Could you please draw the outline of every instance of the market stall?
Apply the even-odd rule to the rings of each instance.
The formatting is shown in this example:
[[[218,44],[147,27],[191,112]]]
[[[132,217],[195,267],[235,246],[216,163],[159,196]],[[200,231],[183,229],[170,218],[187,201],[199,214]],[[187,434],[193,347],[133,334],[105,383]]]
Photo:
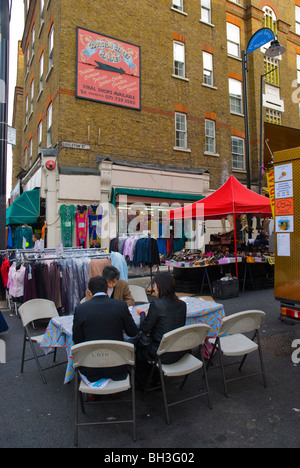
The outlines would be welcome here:
[[[232,216],[234,241],[234,259],[230,259],[229,263],[235,262],[235,273],[237,278],[239,278],[239,273],[237,251],[236,221],[241,215],[250,214],[260,214],[262,218],[272,216],[272,212],[269,198],[259,195],[243,186],[232,174],[227,181],[215,192],[204,199],[181,208],[169,211],[168,216],[170,220],[195,219],[202,217],[203,220],[214,219],[222,219],[230,215]],[[224,265],[226,263],[224,258]]]

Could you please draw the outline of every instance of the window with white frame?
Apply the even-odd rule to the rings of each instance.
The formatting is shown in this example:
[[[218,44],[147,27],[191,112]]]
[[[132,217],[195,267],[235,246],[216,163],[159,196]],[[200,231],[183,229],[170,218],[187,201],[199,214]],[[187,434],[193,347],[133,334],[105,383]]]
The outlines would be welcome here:
[[[25,99],[25,125],[27,125],[28,121],[28,111],[29,105],[28,96],[28,92]]]
[[[31,32],[31,59],[33,58],[34,54],[35,37],[35,27],[33,24]]]
[[[42,120],[41,120],[38,125],[38,150],[40,153],[42,146]]]
[[[233,136],[231,137],[232,155],[232,168],[234,169],[241,170],[245,170],[245,160],[244,143],[244,139],[237,137]]]
[[[184,11],[183,8],[183,0],[173,0],[172,3],[173,8],[174,8],[182,12]]]
[[[216,153],[216,145],[215,126],[215,122],[212,120],[205,119],[205,151],[208,152],[212,153]]]
[[[54,37],[54,28],[52,24],[49,34],[49,61],[48,70],[50,70],[53,66],[53,55]]]
[[[27,156],[28,158],[27,153],[28,153],[27,146],[24,150],[24,167],[27,168]]]
[[[279,86],[279,62],[277,58],[269,57],[265,55],[264,58],[264,71],[266,75],[265,76],[265,81],[271,84],[273,84]]]
[[[267,122],[272,124],[281,125],[282,121],[282,113],[273,109],[267,108],[266,111],[266,120]]]
[[[297,83],[300,84],[300,56],[298,53],[297,56]]]
[[[299,6],[295,6],[295,30],[296,34],[300,35],[300,8]]]
[[[184,43],[183,43],[175,41],[173,43],[174,64],[174,75],[182,77],[185,77],[185,47]]]
[[[31,96],[30,97],[30,116],[33,112],[33,108],[34,92],[34,80],[32,80],[30,87]]]
[[[227,22],[227,51],[228,55],[236,57],[240,57],[240,28],[237,26],[231,23]]]
[[[39,64],[39,93],[41,93],[43,89],[43,81],[44,63],[44,53],[43,51],[40,57]]]
[[[211,24],[211,0],[201,0],[201,21]]]
[[[187,127],[186,114],[180,113],[175,113],[175,147],[180,148],[186,149],[187,147]]]
[[[203,83],[204,83],[210,86],[213,86],[213,55],[204,51],[203,52]]]
[[[239,114],[243,114],[242,97],[242,84],[240,81],[230,78],[229,79],[229,88],[230,108],[230,112],[232,113]]]
[[[28,44],[26,51],[26,77],[29,72],[29,46]]]
[[[44,21],[44,0],[40,0],[40,13],[41,25]]]
[[[32,163],[33,149],[33,144],[32,137],[29,141],[29,165],[30,167]]]
[[[270,28],[276,35],[277,33],[277,21],[276,16],[274,12],[269,6],[266,6],[261,9],[264,11],[263,27]]]
[[[52,103],[51,103],[48,108],[47,111],[47,148],[51,147],[52,145]]]

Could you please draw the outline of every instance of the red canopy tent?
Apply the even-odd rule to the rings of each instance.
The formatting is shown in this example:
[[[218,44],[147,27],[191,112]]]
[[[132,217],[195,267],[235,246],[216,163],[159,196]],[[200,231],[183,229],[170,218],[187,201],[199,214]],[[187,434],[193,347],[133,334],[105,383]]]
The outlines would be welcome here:
[[[260,213],[263,217],[272,216],[271,204],[269,198],[259,195],[243,186],[232,174],[227,181],[215,192],[203,199],[199,201],[178,209],[168,211],[168,216],[170,220],[183,219],[196,219],[202,216],[204,220],[209,219],[221,219],[230,214],[234,216],[234,238],[235,244],[236,272],[237,270],[237,253],[236,230],[236,216],[238,215],[251,213],[256,214]]]

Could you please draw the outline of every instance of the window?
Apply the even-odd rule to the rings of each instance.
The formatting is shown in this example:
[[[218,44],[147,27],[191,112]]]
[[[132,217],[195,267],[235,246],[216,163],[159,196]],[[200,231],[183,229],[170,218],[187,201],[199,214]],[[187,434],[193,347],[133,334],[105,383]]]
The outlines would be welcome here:
[[[53,47],[54,33],[54,29],[52,24],[49,34],[49,62],[48,69],[50,70],[53,66]]]
[[[297,55],[297,83],[299,83],[300,85],[300,55]]]
[[[243,113],[242,106],[242,84],[240,81],[233,79],[229,78],[229,86],[230,108],[230,112],[233,113],[237,114],[241,114]]]
[[[30,116],[33,112],[33,107],[34,91],[34,81],[33,79],[30,86],[31,94],[30,109]]]
[[[175,146],[178,148],[184,148],[184,150],[187,146],[187,132],[186,115],[184,114],[179,113],[175,113]]]
[[[41,25],[44,21],[44,0],[40,0],[40,11]]]
[[[29,166],[31,166],[32,162],[33,150],[33,146],[32,137],[29,142]]]
[[[24,167],[27,168],[27,146],[24,150]]]
[[[174,48],[174,73],[176,76],[185,77],[185,47],[183,43],[175,42],[175,40],[173,44]]]
[[[26,76],[28,75],[29,71],[29,46],[28,44],[26,51]]]
[[[240,29],[239,27],[227,22],[227,54],[235,57],[240,57]]]
[[[207,84],[208,85],[213,86],[213,58],[212,54],[205,52],[203,52],[203,83]]]
[[[174,8],[182,12],[183,12],[183,0],[173,0],[172,4],[173,8]]]
[[[244,140],[241,138],[235,137],[231,137],[232,153],[232,168],[234,169],[241,170],[245,170],[245,166],[244,147]]]
[[[25,125],[27,125],[28,121],[28,103],[29,105],[28,100],[28,92],[25,99]]]
[[[50,104],[47,110],[47,148],[51,147],[52,145],[52,104]]]
[[[41,120],[38,125],[38,150],[40,153],[42,146],[42,120]]]
[[[271,84],[278,85],[279,87],[279,65],[278,60],[279,59],[266,56],[264,56],[264,71],[266,75],[265,76],[265,81]]]
[[[278,111],[271,109],[266,109],[266,121],[273,124],[281,125],[282,119],[282,113]]]
[[[201,0],[201,21],[211,24],[211,0]]]
[[[35,35],[35,26],[33,25],[31,33],[31,59],[32,59],[34,55],[34,51]]]
[[[40,57],[39,64],[39,93],[41,93],[43,89],[43,79],[44,61],[44,53],[42,53]]]
[[[274,12],[270,7],[266,6],[262,9],[264,12],[263,27],[270,28],[276,35],[277,33],[277,24],[276,17]]]
[[[296,34],[300,35],[300,7],[296,6],[295,7],[295,30]]]
[[[216,151],[215,131],[215,121],[205,119],[205,150],[206,152],[215,153]]]

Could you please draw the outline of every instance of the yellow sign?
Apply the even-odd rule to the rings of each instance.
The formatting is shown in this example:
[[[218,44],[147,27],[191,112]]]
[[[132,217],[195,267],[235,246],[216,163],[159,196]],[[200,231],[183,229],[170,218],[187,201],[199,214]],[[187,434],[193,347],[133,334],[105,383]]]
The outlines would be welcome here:
[[[272,211],[273,219],[275,219],[275,191],[274,174],[274,170],[273,168],[269,170],[266,175],[267,177],[267,181],[268,185],[270,202]]]

